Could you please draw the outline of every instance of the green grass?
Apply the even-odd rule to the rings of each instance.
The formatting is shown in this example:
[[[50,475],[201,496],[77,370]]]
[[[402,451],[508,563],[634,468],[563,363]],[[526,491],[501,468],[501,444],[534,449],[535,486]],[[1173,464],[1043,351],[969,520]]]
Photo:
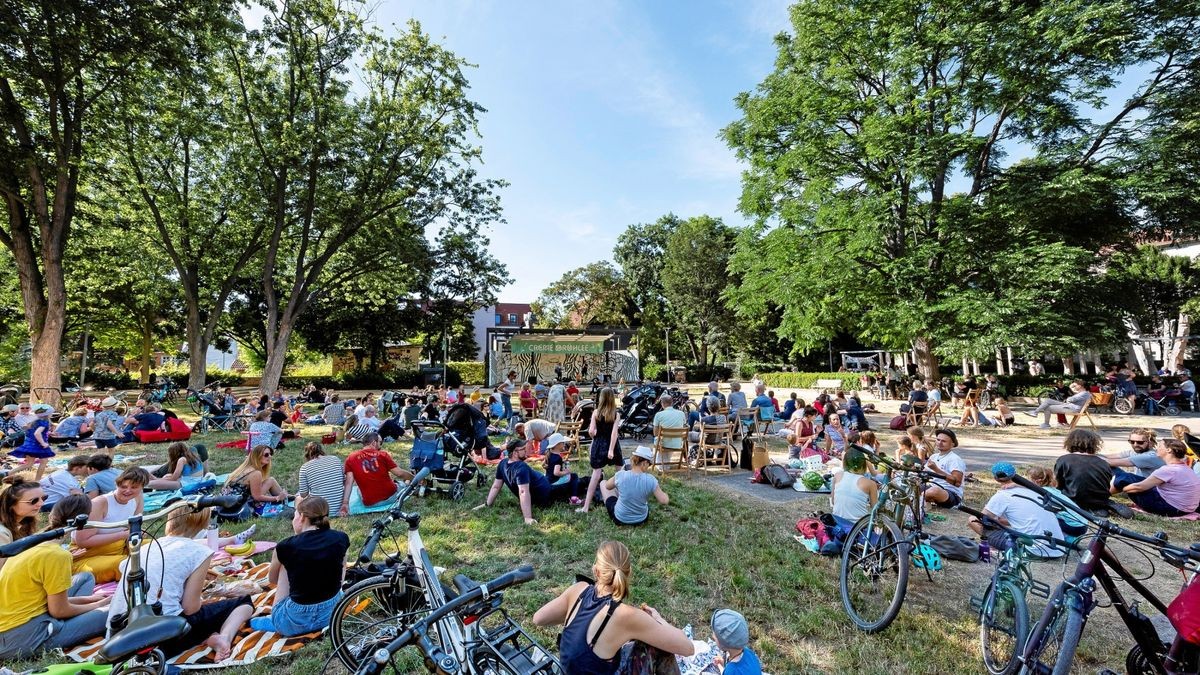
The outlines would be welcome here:
[[[665,509],[655,505],[645,527],[616,529],[601,508],[583,517],[564,505],[537,512],[538,526],[524,526],[515,499],[505,490],[494,509],[470,511],[485,498],[486,491],[472,485],[463,502],[456,503],[441,495],[411,500],[408,505],[422,514],[421,532],[435,564],[482,581],[524,563],[534,566],[539,575],[533,582],[506,592],[505,607],[546,646],[554,646],[556,630],[535,629],[529,619],[537,608],[573,582],[576,573],[589,574],[595,547],[605,539],[620,539],[631,549],[633,559],[632,602],[653,605],[674,625],[693,624],[698,638],[708,638],[708,621],[715,608],[732,607],[744,613],[750,622],[754,648],[770,673],[941,673],[982,671],[975,618],[969,608],[969,595],[985,585],[992,567],[952,563],[930,583],[923,574],[911,574],[907,601],[897,621],[880,635],[865,635],[855,630],[843,613],[838,596],[838,560],[811,555],[790,538],[795,519],[824,506],[819,500],[780,506],[735,493],[701,479],[664,481],[672,502]],[[1081,672],[1094,672],[1097,664],[1117,665],[1131,642],[1116,626],[1112,610],[1100,608],[1089,623],[1080,655]],[[312,644],[295,655],[268,660],[238,671],[264,675],[271,672],[318,673],[328,655],[328,642]],[[294,492],[303,443],[292,440],[275,457],[273,475]],[[231,434],[212,434],[195,440],[209,444],[211,470],[224,474],[241,462],[242,452],[212,448],[217,442],[237,437]],[[350,534],[353,552],[362,545],[374,517],[362,516],[334,520],[334,526]],[[278,540],[291,534],[289,520],[258,519],[258,538]],[[1196,538],[1191,528],[1156,520],[1135,525],[1150,533],[1165,523],[1177,542]],[[150,464],[162,457],[166,446],[122,446],[122,453],[147,454],[138,464]],[[929,528],[947,532],[965,533],[965,515],[951,512],[948,521]],[[980,506],[995,486],[971,484],[968,502]],[[387,445],[402,466],[407,465],[408,441]],[[7,664],[15,670],[65,661],[48,655],[33,663]],[[1060,566],[1039,575],[1047,583],[1057,583]],[[345,457],[352,448],[339,445],[325,447]],[[307,438],[320,432],[309,428]]]

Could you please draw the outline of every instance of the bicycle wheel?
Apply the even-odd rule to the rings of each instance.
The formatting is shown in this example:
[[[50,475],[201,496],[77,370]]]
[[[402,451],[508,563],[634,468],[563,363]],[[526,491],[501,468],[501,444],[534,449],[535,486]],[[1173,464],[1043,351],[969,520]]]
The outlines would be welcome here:
[[[1133,409],[1133,405],[1128,398],[1122,397],[1118,397],[1114,399],[1113,406],[1115,412],[1126,415],[1132,413]]]
[[[991,675],[1010,675],[1016,672],[1020,665],[1019,657],[1023,651],[1028,633],[1028,608],[1022,591],[1008,579],[1002,579],[991,584],[985,592],[980,617],[980,643],[985,666]]]
[[[1083,613],[1075,609],[1067,609],[1064,628],[1057,657],[1053,671],[1053,675],[1070,675],[1071,668],[1086,619]]]
[[[357,671],[360,659],[396,637],[410,625],[430,611],[421,587],[407,583],[400,593],[392,576],[381,575],[363,580],[345,591],[333,611],[329,630],[329,634],[336,657],[352,673]],[[437,643],[436,627],[430,627],[430,635]],[[395,574],[404,574],[398,569]]]
[[[883,630],[897,617],[903,602],[909,573],[909,555],[910,543],[902,539],[899,528],[889,518],[867,516],[856,523],[848,535],[843,551],[839,579],[839,586],[843,607],[854,624],[863,632],[874,633]]]
[[[1042,633],[1038,636],[1031,632],[1027,639],[1026,649],[1029,653],[1021,673],[1044,673],[1049,672],[1060,673],[1059,664],[1063,662],[1065,655],[1066,670],[1060,672],[1069,672],[1069,665],[1073,661],[1075,649],[1078,643],[1078,634],[1072,643],[1068,641],[1067,626],[1070,616],[1079,614],[1071,610],[1069,606],[1070,601],[1059,588],[1049,601],[1046,611],[1053,612]]]

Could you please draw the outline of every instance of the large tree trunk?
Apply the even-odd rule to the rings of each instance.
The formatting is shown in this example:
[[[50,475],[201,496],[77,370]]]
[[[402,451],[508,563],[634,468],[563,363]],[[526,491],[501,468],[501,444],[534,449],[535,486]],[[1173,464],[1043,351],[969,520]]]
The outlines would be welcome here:
[[[913,352],[916,358],[919,373],[924,380],[936,382],[940,380],[940,372],[938,358],[933,352],[931,343],[928,338],[921,337],[913,341]]]
[[[1064,375],[1069,376],[1074,375],[1074,361],[1073,357],[1062,357],[1062,362],[1064,371]]]
[[[1171,352],[1168,359],[1164,359],[1164,363],[1169,365],[1165,366],[1173,372],[1177,372],[1184,367],[1188,343],[1188,337],[1190,330],[1190,318],[1188,314],[1180,312],[1176,327],[1176,337],[1172,344]]]
[[[1156,370],[1148,358],[1146,352],[1145,345],[1141,340],[1141,331],[1139,323],[1136,318],[1130,317],[1126,317],[1124,321],[1130,341],[1131,353],[1133,357],[1142,373],[1149,375],[1153,374]]]
[[[275,336],[268,338],[268,352],[260,384],[260,391],[264,394],[269,394],[279,387],[286,363],[286,355],[292,329],[292,324],[290,320],[280,320]]]
[[[140,382],[144,387],[149,381],[151,353],[153,345],[152,323],[144,323],[141,327],[140,379]]]
[[[60,309],[55,317],[51,316],[53,312],[47,311],[45,325],[37,335],[31,332],[32,356],[30,374],[31,397],[57,407],[61,398],[61,346],[63,317]]]
[[[185,300],[187,305],[186,338],[188,349],[189,370],[187,388],[199,390],[205,386],[206,382],[208,335],[201,321],[198,305],[198,299],[185,291]]]

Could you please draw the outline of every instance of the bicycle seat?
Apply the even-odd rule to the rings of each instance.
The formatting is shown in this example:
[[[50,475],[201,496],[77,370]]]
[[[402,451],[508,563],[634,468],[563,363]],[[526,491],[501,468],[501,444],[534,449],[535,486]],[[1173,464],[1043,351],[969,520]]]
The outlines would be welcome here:
[[[456,574],[453,579],[453,582],[458,594],[462,595],[481,585],[463,574]]]
[[[190,626],[186,620],[179,616],[161,616],[147,613],[139,616],[105,642],[97,654],[96,662],[103,664],[119,663],[143,650],[154,647],[183,635],[190,630]]]

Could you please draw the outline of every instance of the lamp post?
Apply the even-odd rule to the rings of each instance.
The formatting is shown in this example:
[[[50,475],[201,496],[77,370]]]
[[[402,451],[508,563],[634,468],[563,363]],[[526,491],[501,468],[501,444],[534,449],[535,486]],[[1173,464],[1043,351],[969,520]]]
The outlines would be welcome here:
[[[665,365],[669,368],[670,357],[669,344],[669,336],[670,330],[668,326],[665,330],[666,360]]]

